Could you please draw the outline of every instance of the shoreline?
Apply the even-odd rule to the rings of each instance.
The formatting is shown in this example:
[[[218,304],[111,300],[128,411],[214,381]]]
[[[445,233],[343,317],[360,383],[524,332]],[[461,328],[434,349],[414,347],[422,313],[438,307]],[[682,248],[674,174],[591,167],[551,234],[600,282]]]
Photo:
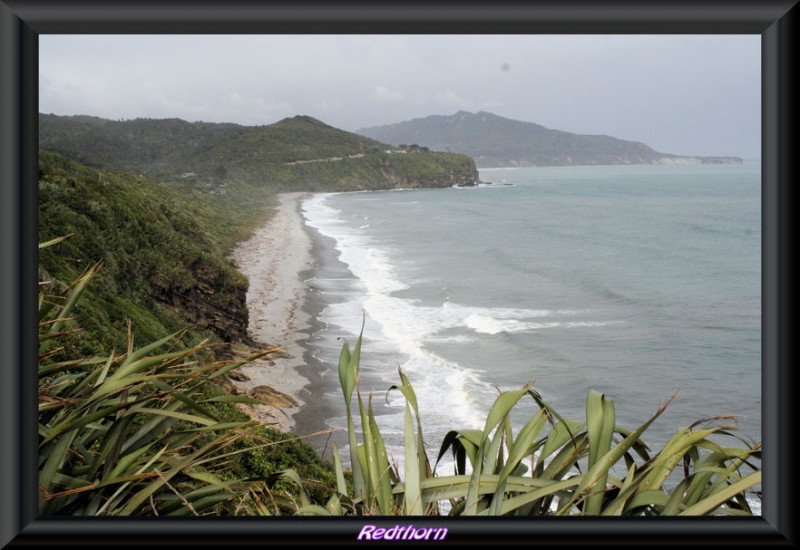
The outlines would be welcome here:
[[[295,415],[295,433],[300,435],[311,434],[330,429],[326,419],[342,415],[344,408],[343,400],[335,406],[323,397],[328,392],[340,391],[338,379],[338,366],[324,363],[314,356],[311,340],[325,325],[319,318],[326,305],[316,288],[309,285],[304,302],[304,309],[309,319],[307,335],[300,343],[305,348],[304,363],[298,367],[298,373],[310,381],[301,391],[300,396],[306,403]],[[305,441],[310,445],[324,458],[332,452],[331,442],[335,440],[340,449],[348,445],[346,432],[340,431],[310,437]],[[324,237],[306,227],[305,229],[311,240],[311,253],[314,263],[311,268],[301,273],[301,277],[307,281],[313,276],[321,260],[323,245],[321,241]],[[322,377],[326,370],[336,369],[328,379]]]
[[[325,428],[324,420],[317,415],[308,415],[316,399],[306,388],[319,380],[306,365],[308,353],[304,344],[310,337],[315,326],[312,322],[321,309],[322,303],[309,307],[311,293],[307,282],[314,267],[312,241],[300,210],[300,201],[310,193],[281,193],[275,214],[266,224],[256,230],[248,240],[239,244],[230,256],[237,268],[250,280],[246,300],[249,315],[248,336],[259,345],[280,348],[276,352],[241,367],[231,377],[231,382],[238,393],[261,399],[265,405],[238,405],[255,420],[284,432],[294,432],[302,435]],[[233,348],[236,355],[247,356],[249,350]],[[302,424],[296,423],[299,411],[304,411]]]

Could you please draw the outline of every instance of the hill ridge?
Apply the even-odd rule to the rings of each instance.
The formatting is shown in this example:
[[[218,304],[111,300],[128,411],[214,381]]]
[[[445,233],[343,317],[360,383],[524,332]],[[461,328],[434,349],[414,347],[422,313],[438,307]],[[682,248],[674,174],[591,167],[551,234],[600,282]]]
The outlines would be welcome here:
[[[740,164],[743,160],[738,157],[716,156],[685,156],[659,152],[640,142],[626,140],[603,134],[577,134],[548,128],[539,124],[504,117],[485,111],[472,112],[461,110],[451,115],[432,115],[393,124],[363,128],[356,131],[359,135],[390,143],[414,143],[423,146],[466,154],[472,157],[478,167],[626,164]]]
[[[268,187],[274,191],[339,191],[404,187],[442,187],[456,185],[473,185],[480,181],[472,158],[460,154],[436,152],[420,149],[409,155],[391,155],[391,146],[363,136],[336,128],[308,115],[296,115],[268,125],[246,126],[230,123],[189,122],[180,119],[139,119],[114,121],[80,115],[67,117],[49,114],[39,114],[40,147],[58,153],[81,163],[101,168],[122,169],[144,175],[157,182],[171,184],[189,191],[222,194],[235,193],[243,187]],[[341,157],[341,162],[322,163],[306,161]]]

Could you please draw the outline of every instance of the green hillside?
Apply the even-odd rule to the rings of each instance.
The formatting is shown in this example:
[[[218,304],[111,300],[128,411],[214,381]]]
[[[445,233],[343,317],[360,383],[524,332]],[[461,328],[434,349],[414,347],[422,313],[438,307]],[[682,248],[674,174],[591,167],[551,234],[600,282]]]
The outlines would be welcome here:
[[[537,124],[509,119],[485,112],[472,113],[462,111],[449,116],[430,116],[394,124],[361,129],[358,133],[371,138],[394,144],[416,144],[439,150],[458,152],[471,156],[479,167],[637,164],[704,163],[741,163],[742,159],[734,157],[686,157],[657,152],[643,143],[628,141],[604,135],[581,135],[547,128]]]
[[[129,173],[109,171],[82,166],[56,154],[42,151],[39,158],[39,241],[43,242],[66,235],[72,236],[58,245],[42,249],[39,259],[40,279],[68,284],[95,262],[103,263],[79,308],[80,332],[73,337],[65,353],[88,355],[126,348],[127,323],[130,319],[136,342],[147,343],[192,324],[197,326],[186,336],[190,341],[211,335],[222,341],[242,341],[246,338],[247,316],[245,301],[247,281],[224,256],[224,248],[218,234],[209,233],[209,228],[218,228],[219,213],[193,198]]]
[[[42,116],[38,187],[38,238],[40,243],[68,238],[39,250],[40,316],[39,417],[42,448],[40,511],[49,514],[96,514],[99,505],[109,505],[128,486],[132,495],[158,486],[148,469],[164,470],[173,483],[143,504],[128,495],[114,513],[177,514],[207,510],[214,514],[264,513],[258,494],[237,494],[248,482],[316,502],[330,495],[338,479],[312,448],[293,436],[246,423],[248,418],[231,403],[254,401],[242,395],[224,394],[231,388],[219,360],[224,346],[209,347],[199,343],[247,342],[246,278],[226,259],[230,249],[268,216],[277,192],[288,190],[331,190],[472,184],[478,179],[474,164],[467,156],[425,151],[391,151],[390,147],[301,116],[271,126],[254,128],[168,120],[106,121],[89,117]],[[316,485],[305,489],[275,478],[288,469]],[[166,353],[129,362],[135,356],[158,349]],[[113,377],[117,388],[113,404],[107,390]],[[88,281],[79,301],[70,301],[83,285],[75,281]],[[57,440],[65,423],[78,427]],[[128,466],[130,477],[111,473]],[[176,339],[167,336],[185,330]],[[62,320],[57,312],[69,310]]]
[[[181,166],[181,170],[195,172],[194,178],[202,180],[218,175],[231,182],[253,186],[268,186],[276,190],[330,191],[376,189],[399,187],[438,187],[475,184],[479,177],[471,159],[463,155],[425,151],[401,151],[376,141],[334,128],[310,117],[297,116],[238,135],[188,159]]]
[[[126,170],[143,175],[154,181],[171,185],[183,191],[227,197],[231,208],[237,212],[253,203],[253,193],[264,191],[271,193],[290,190],[326,191],[470,185],[478,181],[478,174],[473,161],[464,155],[434,152],[426,150],[402,151],[385,144],[335,128],[308,116],[297,116],[264,126],[246,126],[183,121],[178,119],[142,119],[115,121],[83,116],[68,117],[40,114],[40,146],[91,166]]]
[[[89,116],[60,116],[40,113],[39,118],[40,147],[59,153],[78,162],[92,166],[126,170],[152,178],[160,174],[170,174],[174,172],[176,163],[246,131],[246,127],[235,124],[218,124],[199,122],[190,123],[179,119],[138,119],[122,121],[115,121]]]

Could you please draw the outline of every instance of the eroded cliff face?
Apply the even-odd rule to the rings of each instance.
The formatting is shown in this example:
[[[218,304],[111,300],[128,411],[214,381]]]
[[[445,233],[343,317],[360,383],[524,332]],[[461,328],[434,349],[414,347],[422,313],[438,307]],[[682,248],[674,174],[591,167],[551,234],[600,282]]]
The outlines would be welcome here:
[[[690,157],[671,156],[658,159],[654,164],[680,165],[701,164],[743,164],[743,159],[738,157]]]
[[[442,175],[427,175],[413,176],[398,174],[394,171],[390,169],[385,168],[381,171],[386,178],[387,184],[386,188],[440,188],[458,186],[473,186],[480,183],[479,174],[477,169],[470,171],[457,171],[451,170],[448,174]]]
[[[246,304],[247,282],[230,280],[227,274],[207,265],[193,267],[192,272],[196,280],[196,284],[187,288],[182,288],[175,286],[166,287],[154,285],[154,298],[172,308],[180,317],[202,329],[209,329],[222,340],[229,343],[248,342],[247,329],[249,316]]]

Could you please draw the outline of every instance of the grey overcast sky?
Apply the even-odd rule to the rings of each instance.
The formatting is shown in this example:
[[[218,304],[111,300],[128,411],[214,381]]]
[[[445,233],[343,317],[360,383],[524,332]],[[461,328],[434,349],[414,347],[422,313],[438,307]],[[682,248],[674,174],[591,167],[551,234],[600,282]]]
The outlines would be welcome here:
[[[731,155],[760,159],[760,35],[575,35],[458,35],[446,36],[382,35],[246,35],[44,35],[40,37],[40,112],[64,115],[85,114],[113,119],[164,118],[261,125],[299,114],[309,115],[348,131],[436,114],[447,115],[460,111],[484,111],[569,132],[606,135],[643,142],[661,152],[690,155]]]

